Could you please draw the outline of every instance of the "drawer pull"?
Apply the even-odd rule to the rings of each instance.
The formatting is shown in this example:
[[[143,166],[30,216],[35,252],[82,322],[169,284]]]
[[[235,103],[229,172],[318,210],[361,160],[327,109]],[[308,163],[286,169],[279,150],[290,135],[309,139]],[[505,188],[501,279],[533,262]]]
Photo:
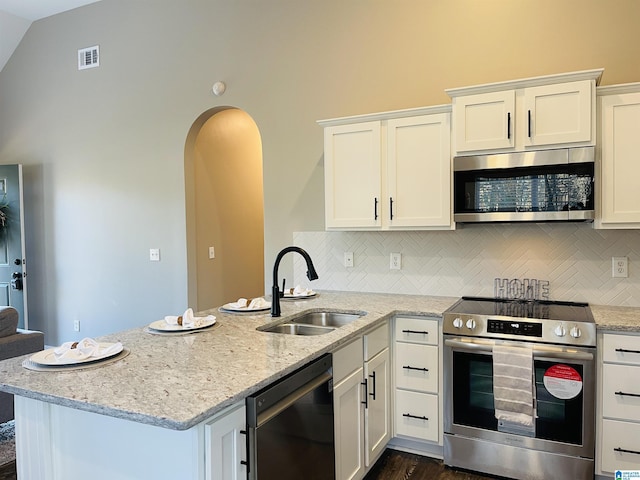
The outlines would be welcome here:
[[[616,393],[615,391],[615,395],[628,396],[635,397],[639,397],[640,399],[640,394],[630,393],[625,392],[621,391],[617,391]]]
[[[640,455],[640,451],[629,450],[620,448],[621,447],[618,447],[613,449],[614,451],[622,453],[628,453],[633,454]]]
[[[615,349],[616,352],[627,353],[631,353],[640,354],[640,351],[636,350],[633,350],[618,348]]]
[[[422,331],[406,330],[402,330],[402,333],[413,334],[419,334],[426,335],[430,332],[426,331]]]
[[[430,369],[420,367],[404,366],[403,365],[403,369],[414,370],[426,372],[430,371],[428,370]]]
[[[404,417],[417,419],[427,421],[429,420],[429,418],[425,416],[418,416],[407,413],[404,413],[403,416]]]

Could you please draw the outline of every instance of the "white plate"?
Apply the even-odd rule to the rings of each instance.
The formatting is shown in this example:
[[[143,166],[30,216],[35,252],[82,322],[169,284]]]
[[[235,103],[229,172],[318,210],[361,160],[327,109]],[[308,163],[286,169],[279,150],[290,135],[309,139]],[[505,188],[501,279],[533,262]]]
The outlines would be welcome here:
[[[202,324],[189,326],[167,324],[165,320],[159,320],[151,323],[148,327],[154,330],[166,332],[167,331],[171,332],[180,331],[189,331],[202,329],[210,327],[216,323],[215,317],[205,320]]]
[[[54,354],[55,348],[51,348],[46,350],[40,351],[31,356],[29,360],[37,364],[49,366],[74,365],[88,363],[105,359],[119,354],[123,350],[123,346],[121,344],[120,347],[104,355],[90,357],[84,359],[56,358],[55,353]],[[100,348],[108,348],[115,344],[113,343],[104,343],[100,342],[98,344]]]
[[[264,306],[255,308],[237,307],[235,302],[233,303],[228,303],[220,307],[224,310],[232,312],[256,312],[269,310],[271,307],[271,303],[267,302]]]
[[[297,294],[293,294],[285,292],[283,298],[290,299],[303,298],[307,298],[311,297],[316,296],[316,292],[315,292],[311,290],[304,293]]]

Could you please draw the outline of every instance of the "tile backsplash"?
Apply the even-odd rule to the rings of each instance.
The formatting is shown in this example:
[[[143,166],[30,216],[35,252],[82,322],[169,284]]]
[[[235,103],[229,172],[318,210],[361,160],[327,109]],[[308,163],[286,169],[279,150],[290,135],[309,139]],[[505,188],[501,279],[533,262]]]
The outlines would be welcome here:
[[[455,296],[494,296],[494,278],[540,279],[549,281],[549,298],[555,300],[580,301],[603,305],[640,306],[640,230],[594,230],[589,223],[547,224],[510,224],[464,225],[453,231],[371,232],[294,232],[293,243],[303,248],[311,255],[320,278],[311,283],[305,278],[306,267],[301,257],[296,255],[294,262],[294,284],[307,285],[315,289]],[[613,257],[629,257],[628,278],[612,278],[612,261]],[[390,256],[392,252],[402,254],[400,270],[390,270]],[[354,266],[348,268],[343,265],[344,252],[354,252]]]

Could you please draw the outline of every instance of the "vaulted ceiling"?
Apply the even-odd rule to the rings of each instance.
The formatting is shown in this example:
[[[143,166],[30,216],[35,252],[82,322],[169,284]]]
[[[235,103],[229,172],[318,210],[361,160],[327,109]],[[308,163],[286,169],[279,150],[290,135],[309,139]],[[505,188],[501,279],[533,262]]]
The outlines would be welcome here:
[[[99,1],[100,0],[0,0],[0,72],[7,62],[22,39],[32,22],[53,15]]]

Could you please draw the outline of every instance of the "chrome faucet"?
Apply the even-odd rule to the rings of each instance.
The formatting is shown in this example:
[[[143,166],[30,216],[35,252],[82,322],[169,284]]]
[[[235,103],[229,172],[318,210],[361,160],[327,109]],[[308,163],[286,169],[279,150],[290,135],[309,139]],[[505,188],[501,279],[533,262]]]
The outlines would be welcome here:
[[[277,317],[281,316],[280,299],[281,295],[278,284],[278,270],[280,262],[284,255],[289,252],[297,252],[303,256],[307,265],[307,276],[309,280],[316,280],[318,277],[311,258],[307,252],[301,248],[294,246],[289,246],[280,251],[277,256],[274,264],[273,275],[273,281],[271,305],[271,317]]]

